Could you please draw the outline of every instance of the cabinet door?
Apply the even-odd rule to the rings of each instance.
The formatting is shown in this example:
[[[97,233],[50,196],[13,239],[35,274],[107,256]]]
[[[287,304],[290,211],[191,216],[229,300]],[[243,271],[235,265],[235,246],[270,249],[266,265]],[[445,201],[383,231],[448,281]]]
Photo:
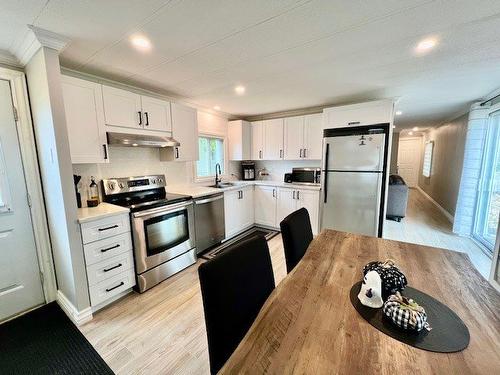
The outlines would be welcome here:
[[[297,195],[296,190],[292,189],[284,188],[279,188],[278,191],[277,216],[277,226],[279,226],[280,222],[287,216],[293,212],[297,209]]]
[[[305,190],[297,190],[298,197],[297,204],[297,209],[298,209],[303,207],[307,209],[310,216],[311,224],[314,235],[318,233],[319,213],[319,195],[320,197],[319,191]]]
[[[251,150],[251,156],[252,160],[259,160],[263,159],[264,155],[263,154],[264,150],[263,143],[264,134],[263,127],[263,121],[251,122],[251,141],[252,145]]]
[[[198,160],[199,156],[198,143],[198,134],[197,113],[196,109],[176,103],[171,103],[172,123],[172,127],[173,137],[181,144],[174,149],[174,161],[191,161]]]
[[[304,116],[298,116],[296,117],[285,118],[284,123],[284,159],[289,160],[297,160],[303,158],[304,140]]]
[[[173,131],[172,130],[170,107],[170,102],[154,98],[143,96],[141,98],[143,117],[144,129],[159,131],[169,132]]]
[[[251,150],[251,138],[252,140],[251,131],[251,124],[245,121],[241,120],[237,120],[228,122],[228,138],[229,160],[239,161],[244,160],[248,160],[252,159]]]
[[[225,237],[226,239],[230,238],[239,232],[241,224],[240,215],[241,215],[239,207],[240,205],[239,195],[237,190],[233,190],[231,191],[224,192],[224,202],[225,224]]]
[[[263,120],[264,135],[263,140],[264,138],[264,155],[263,160],[279,160],[283,159],[283,126],[284,120],[282,119]]]
[[[303,158],[310,160],[321,160],[322,158],[323,125],[323,114],[319,113],[305,116],[304,133],[304,145]]]
[[[240,211],[241,211],[242,219],[241,225],[242,229],[249,227],[254,224],[254,191],[253,186],[245,188],[241,190],[242,192],[242,196],[241,203],[242,203]]]
[[[144,125],[144,121],[141,110],[141,100],[140,95],[124,90],[106,86],[102,86],[105,120],[106,125],[124,127],[137,129],[141,129]]]
[[[277,190],[275,187],[265,186],[255,186],[254,193],[255,221],[256,224],[264,225],[272,227],[276,227]]]
[[[103,163],[108,162],[107,142],[105,129],[101,85],[91,82],[70,77],[63,76],[62,81],[62,86],[69,143],[72,163]]]
[[[325,123],[325,128],[332,128],[358,126],[385,123],[392,123],[393,117],[393,102],[389,100],[382,100],[378,101],[375,101],[350,105],[328,108],[324,109]]]

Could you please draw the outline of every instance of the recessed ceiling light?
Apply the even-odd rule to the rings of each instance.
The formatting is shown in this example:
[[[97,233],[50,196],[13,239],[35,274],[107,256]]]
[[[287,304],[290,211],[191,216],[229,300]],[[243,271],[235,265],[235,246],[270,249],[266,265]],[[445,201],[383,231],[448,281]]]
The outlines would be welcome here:
[[[234,90],[238,95],[243,95],[245,93],[246,89],[244,86],[240,85],[239,85],[235,87]]]
[[[132,146],[136,147],[139,145],[137,143],[133,143]]]
[[[396,111],[395,114],[398,115],[398,116],[403,114],[403,112],[401,111]]]
[[[219,111],[221,110],[221,107],[217,105],[216,104],[213,108],[214,110]]]
[[[419,53],[423,53],[428,51],[436,46],[437,42],[438,41],[434,38],[427,38],[429,39],[425,39],[419,42],[416,48],[416,51]]]
[[[413,132],[411,130],[408,134],[411,136],[412,134],[413,136]]]
[[[417,127],[413,127],[412,130],[414,131],[418,131],[419,128]]]
[[[391,127],[394,129],[397,127],[394,125]]]
[[[150,40],[146,37],[142,35],[135,35],[130,38],[132,45],[137,49],[143,51],[147,51],[151,50],[152,46]]]

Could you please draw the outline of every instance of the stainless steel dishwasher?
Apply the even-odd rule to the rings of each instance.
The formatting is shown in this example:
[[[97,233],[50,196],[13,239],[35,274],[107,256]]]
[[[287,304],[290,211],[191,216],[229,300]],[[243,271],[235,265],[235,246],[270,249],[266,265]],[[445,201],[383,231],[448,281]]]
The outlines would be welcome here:
[[[195,227],[197,254],[221,242],[225,237],[224,199],[224,194],[222,193],[215,194],[194,199]]]

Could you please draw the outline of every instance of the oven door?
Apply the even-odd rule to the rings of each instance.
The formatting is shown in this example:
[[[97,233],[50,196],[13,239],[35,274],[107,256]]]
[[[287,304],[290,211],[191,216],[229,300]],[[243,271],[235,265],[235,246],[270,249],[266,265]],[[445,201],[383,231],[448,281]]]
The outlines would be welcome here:
[[[136,272],[140,274],[180,255],[194,248],[195,244],[194,215],[193,202],[191,201],[134,213],[132,217],[132,227],[134,243],[134,249]]]

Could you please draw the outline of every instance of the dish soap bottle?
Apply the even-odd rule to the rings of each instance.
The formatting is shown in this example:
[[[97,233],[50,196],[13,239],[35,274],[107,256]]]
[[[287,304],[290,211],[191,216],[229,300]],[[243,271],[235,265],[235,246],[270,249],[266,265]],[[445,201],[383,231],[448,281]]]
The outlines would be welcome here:
[[[98,187],[93,176],[91,176],[91,184],[90,182],[88,193],[89,197],[87,201],[87,206],[90,207],[94,207],[98,206],[99,202],[99,196]]]

